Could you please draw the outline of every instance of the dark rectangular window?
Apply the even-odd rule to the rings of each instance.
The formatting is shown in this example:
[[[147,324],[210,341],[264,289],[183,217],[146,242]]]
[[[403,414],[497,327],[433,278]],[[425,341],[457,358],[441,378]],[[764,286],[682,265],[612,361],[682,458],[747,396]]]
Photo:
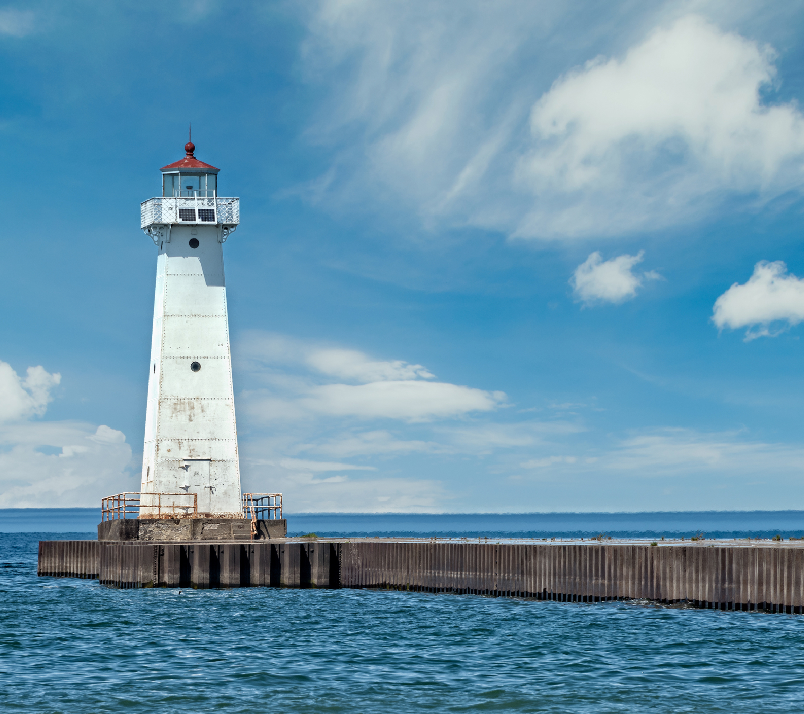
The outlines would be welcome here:
[[[196,213],[195,209],[179,208],[179,220],[192,222],[196,221]]]
[[[215,222],[215,213],[214,209],[198,209],[199,219],[202,222]]]

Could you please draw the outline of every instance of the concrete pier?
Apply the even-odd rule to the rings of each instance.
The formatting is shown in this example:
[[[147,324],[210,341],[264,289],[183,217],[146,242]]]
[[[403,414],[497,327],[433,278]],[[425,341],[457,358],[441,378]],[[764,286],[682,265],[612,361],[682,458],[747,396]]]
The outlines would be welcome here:
[[[578,602],[617,600],[642,600],[717,609],[804,613],[804,543],[753,541],[663,542],[656,546],[641,542],[529,542],[497,543],[450,540],[394,540],[390,539],[306,540],[283,539],[279,541],[232,542],[52,541],[40,541],[38,574],[44,576],[93,578],[108,586],[120,588],[161,587],[229,588],[255,586],[301,588],[367,588],[459,593]]]
[[[252,521],[245,518],[234,519],[230,518],[144,518],[140,519],[119,519],[104,521],[98,525],[98,541],[134,541],[165,542],[209,541],[234,541],[269,540],[283,538],[287,535],[287,523],[285,519],[264,520],[259,518],[253,522],[257,532],[252,534]]]

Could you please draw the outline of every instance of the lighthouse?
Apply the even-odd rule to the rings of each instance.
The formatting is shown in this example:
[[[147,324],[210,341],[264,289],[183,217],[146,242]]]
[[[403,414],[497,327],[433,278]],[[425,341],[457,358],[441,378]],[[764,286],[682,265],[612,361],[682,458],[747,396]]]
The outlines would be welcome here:
[[[165,509],[189,503],[180,494],[195,494],[194,511],[199,518],[243,518],[223,255],[223,245],[239,224],[239,199],[218,197],[218,168],[196,159],[193,141],[187,142],[183,159],[162,167],[162,195],[141,203],[141,228],[153,241],[158,251],[141,486],[140,518],[159,518]]]

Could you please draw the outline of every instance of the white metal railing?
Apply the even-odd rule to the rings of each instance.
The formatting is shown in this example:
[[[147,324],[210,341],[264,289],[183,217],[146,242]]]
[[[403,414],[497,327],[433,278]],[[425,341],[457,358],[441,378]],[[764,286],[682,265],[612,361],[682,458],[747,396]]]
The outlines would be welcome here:
[[[141,228],[146,229],[155,225],[174,225],[189,224],[235,226],[239,224],[239,198],[201,197],[155,197],[141,203]]]

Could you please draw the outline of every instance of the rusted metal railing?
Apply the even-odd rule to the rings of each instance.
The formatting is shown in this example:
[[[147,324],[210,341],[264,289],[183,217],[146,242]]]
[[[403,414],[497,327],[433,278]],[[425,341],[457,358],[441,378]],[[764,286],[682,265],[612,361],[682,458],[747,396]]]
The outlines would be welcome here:
[[[242,497],[242,501],[244,517],[250,519],[251,523],[251,535],[252,539],[258,534],[257,520],[273,520],[282,518],[282,493],[244,493]]]
[[[165,518],[176,517],[193,518],[198,516],[197,493],[167,493],[125,492],[107,497],[102,499],[102,521],[130,518]],[[184,503],[177,503],[176,498],[184,500]]]

